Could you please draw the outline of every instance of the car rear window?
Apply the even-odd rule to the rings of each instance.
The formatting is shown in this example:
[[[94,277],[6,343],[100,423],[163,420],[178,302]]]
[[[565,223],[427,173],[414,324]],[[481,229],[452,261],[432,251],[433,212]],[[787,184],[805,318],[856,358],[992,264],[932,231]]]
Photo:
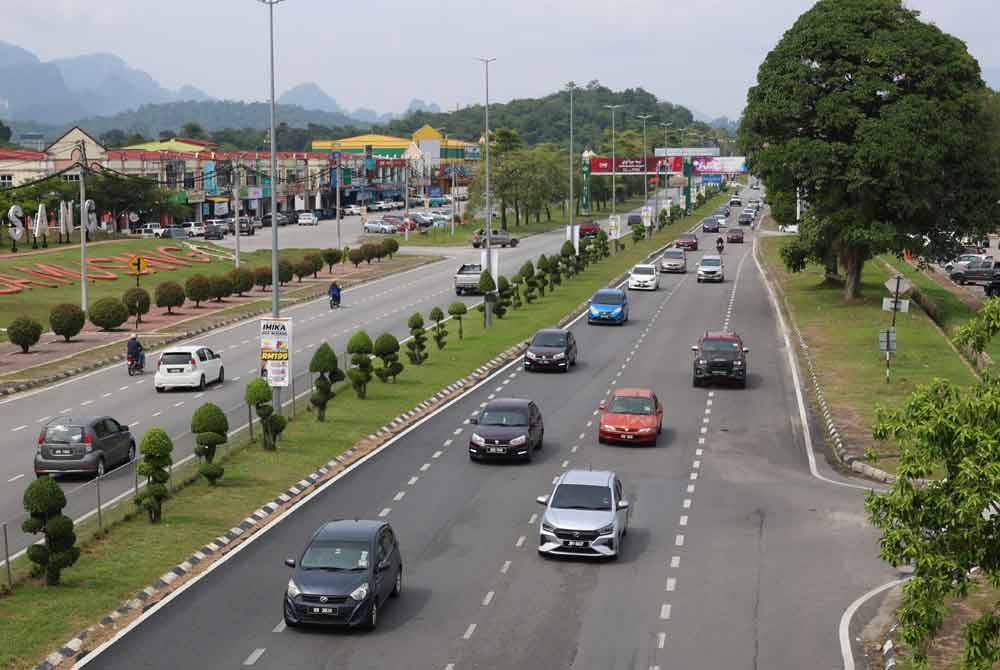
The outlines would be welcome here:
[[[83,442],[84,438],[84,428],[80,426],[61,424],[55,424],[46,427],[43,439],[45,443],[70,444],[75,444]]]
[[[599,291],[594,296],[592,300],[595,303],[609,305],[619,305],[623,304],[623,295],[617,292],[609,291]]]
[[[192,354],[185,352],[166,352],[161,355],[160,362],[166,365],[185,365],[189,363],[192,357]]]

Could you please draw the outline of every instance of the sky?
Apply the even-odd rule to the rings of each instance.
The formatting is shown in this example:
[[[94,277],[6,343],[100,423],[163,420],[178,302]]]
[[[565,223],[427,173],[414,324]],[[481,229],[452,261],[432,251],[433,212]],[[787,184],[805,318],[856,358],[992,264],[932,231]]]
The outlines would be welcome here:
[[[661,98],[713,116],[739,116],[761,60],[796,18],[813,4],[810,0],[701,0],[685,2],[658,0],[285,0],[275,6],[276,76],[278,94],[299,83],[314,81],[348,110],[366,106],[381,113],[402,111],[414,97],[435,102],[445,109],[480,102],[485,98],[484,67],[475,57],[494,57],[489,73],[490,101],[547,95],[571,80],[582,83],[595,79],[615,90],[640,86]],[[4,11],[4,39],[32,50],[44,60],[101,51],[114,53],[171,89],[190,83],[216,98],[262,100],[268,97],[267,7],[258,0],[40,0],[10,4]],[[1000,47],[994,0],[906,0],[906,4],[946,31],[963,39],[983,67],[1000,71]]]

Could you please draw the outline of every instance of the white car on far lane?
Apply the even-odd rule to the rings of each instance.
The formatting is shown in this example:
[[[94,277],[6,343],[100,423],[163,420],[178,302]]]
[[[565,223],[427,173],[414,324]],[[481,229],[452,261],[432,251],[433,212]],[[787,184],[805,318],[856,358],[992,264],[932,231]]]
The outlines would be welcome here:
[[[222,383],[224,379],[224,368],[221,355],[202,345],[183,345],[169,348],[160,354],[157,364],[154,379],[154,386],[157,392],[162,392],[168,388],[179,387],[196,388],[203,391],[209,383]]]
[[[360,215],[361,213],[361,207],[358,205],[348,205],[343,208],[343,216]]]
[[[318,217],[312,212],[303,212],[298,215],[297,220],[297,225],[318,225],[319,221]]]
[[[364,224],[363,229],[364,234],[365,233],[392,234],[397,232],[396,226],[382,220],[370,220]]]
[[[659,273],[656,264],[640,264],[633,267],[629,274],[627,285],[629,290],[657,290],[659,286]]]

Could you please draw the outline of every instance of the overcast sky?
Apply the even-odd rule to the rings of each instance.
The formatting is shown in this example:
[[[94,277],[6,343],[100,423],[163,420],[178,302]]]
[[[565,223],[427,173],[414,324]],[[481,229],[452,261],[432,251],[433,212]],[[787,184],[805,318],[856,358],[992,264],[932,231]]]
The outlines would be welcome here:
[[[581,83],[596,79],[615,89],[641,86],[661,98],[716,116],[738,116],[761,59],[799,15],[814,3],[806,0],[491,0],[287,0],[276,6],[277,93],[302,82],[314,81],[346,108],[369,107],[381,112],[402,110],[413,97],[433,101],[446,108],[483,100],[483,68],[474,56],[497,57],[490,69],[490,99],[501,101],[550,93],[571,79]],[[191,83],[217,98],[267,99],[267,7],[254,0],[31,0],[5,6],[3,38],[29,49],[46,59],[103,51],[114,53],[172,89]],[[944,29],[964,40],[984,68],[1000,69],[996,0],[909,0],[907,4]]]

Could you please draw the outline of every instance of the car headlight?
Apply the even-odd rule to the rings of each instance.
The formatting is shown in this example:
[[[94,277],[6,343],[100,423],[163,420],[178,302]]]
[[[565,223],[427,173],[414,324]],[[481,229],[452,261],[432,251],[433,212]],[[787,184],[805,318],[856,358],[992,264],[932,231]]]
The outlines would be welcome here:
[[[526,354],[526,358],[533,360],[537,358],[537,355],[532,352],[529,350]]]
[[[736,367],[738,367],[743,365],[743,361],[739,360],[734,360],[733,362],[733,366]]]
[[[564,352],[560,352],[555,354],[553,358],[557,360],[563,359],[567,356]]]
[[[293,579],[289,579],[287,587],[287,594],[289,597],[294,598],[301,594],[301,591]]]
[[[600,427],[604,430],[609,431],[616,431],[620,430],[616,427],[608,424],[604,424]]]
[[[353,590],[349,597],[356,601],[362,601],[366,599],[369,591],[367,582]]]
[[[649,427],[645,427],[638,430],[639,433],[647,434],[655,432],[654,431],[654,429]]]
[[[622,307],[617,307],[613,310],[612,314],[614,315],[618,315],[622,313]]]
[[[591,307],[590,310],[591,315],[595,316],[600,314],[600,310],[599,309],[595,307]]]
[[[614,525],[613,523],[601,528],[596,531],[598,535],[605,535],[610,534],[614,532]]]
[[[541,526],[543,531],[554,533],[555,531],[555,527],[547,522],[548,521],[543,520]]]
[[[517,446],[525,444],[527,439],[525,435],[520,435],[510,440],[510,446]]]
[[[481,436],[476,433],[472,433],[471,437],[471,441],[475,444],[479,446],[483,446],[485,444],[485,440]]]
[[[703,366],[707,364],[707,361],[704,359],[698,359],[697,364],[701,366]]]

